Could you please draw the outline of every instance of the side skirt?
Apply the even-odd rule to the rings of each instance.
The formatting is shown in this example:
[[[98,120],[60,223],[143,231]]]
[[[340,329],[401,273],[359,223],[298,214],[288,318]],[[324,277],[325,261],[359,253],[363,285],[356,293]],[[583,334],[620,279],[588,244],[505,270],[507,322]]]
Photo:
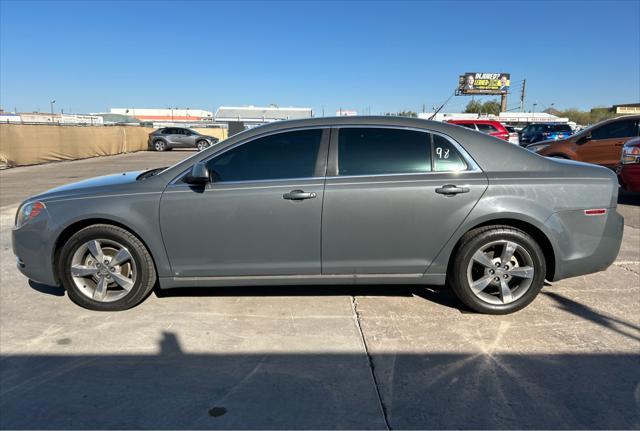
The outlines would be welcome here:
[[[240,286],[267,286],[290,285],[333,285],[337,284],[356,285],[391,284],[410,284],[445,285],[446,274],[421,274],[346,274],[324,275],[294,275],[272,276],[233,276],[211,277],[159,277],[159,284],[161,289],[167,289],[185,287],[217,287]]]

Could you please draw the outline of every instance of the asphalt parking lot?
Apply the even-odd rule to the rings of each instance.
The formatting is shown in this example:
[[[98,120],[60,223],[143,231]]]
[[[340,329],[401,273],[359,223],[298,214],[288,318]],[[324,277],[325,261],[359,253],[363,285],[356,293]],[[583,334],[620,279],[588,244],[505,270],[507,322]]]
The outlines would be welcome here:
[[[550,284],[528,308],[509,316],[484,316],[467,311],[447,290],[427,287],[372,286],[221,288],[180,290],[155,293],[137,308],[119,313],[92,312],[75,306],[59,288],[30,283],[15,268],[9,236],[17,204],[28,196],[65,183],[103,174],[169,165],[193,153],[184,151],[140,153],[11,169],[0,171],[0,428],[314,428],[394,428],[640,428],[640,197],[621,194],[619,210],[626,218],[624,242],[618,259],[607,271]]]

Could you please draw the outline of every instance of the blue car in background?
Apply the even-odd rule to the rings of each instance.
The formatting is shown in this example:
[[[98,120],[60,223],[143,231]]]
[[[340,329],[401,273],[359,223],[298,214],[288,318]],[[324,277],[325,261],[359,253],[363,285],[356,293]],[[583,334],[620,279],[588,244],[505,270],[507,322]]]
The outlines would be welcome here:
[[[535,124],[530,124],[520,131],[519,136],[519,144],[522,146],[526,146],[533,143],[545,140],[557,140],[569,137],[573,132],[570,126],[565,123],[533,123]]]

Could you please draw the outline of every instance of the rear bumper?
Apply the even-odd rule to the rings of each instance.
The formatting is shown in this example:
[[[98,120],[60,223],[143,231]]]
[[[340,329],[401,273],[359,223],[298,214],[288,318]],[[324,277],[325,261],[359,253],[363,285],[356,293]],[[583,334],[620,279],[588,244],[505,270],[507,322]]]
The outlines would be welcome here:
[[[554,232],[556,241],[555,248],[555,271],[552,281],[556,281],[566,278],[588,274],[604,270],[614,262],[618,254],[622,240],[624,224],[624,218],[616,212],[615,208],[609,208],[607,214],[599,216],[586,216],[583,210],[574,210],[555,213],[545,222],[545,227]]]
[[[631,192],[640,192],[640,164],[630,164],[626,165],[621,165],[619,175],[620,182],[624,189]]]

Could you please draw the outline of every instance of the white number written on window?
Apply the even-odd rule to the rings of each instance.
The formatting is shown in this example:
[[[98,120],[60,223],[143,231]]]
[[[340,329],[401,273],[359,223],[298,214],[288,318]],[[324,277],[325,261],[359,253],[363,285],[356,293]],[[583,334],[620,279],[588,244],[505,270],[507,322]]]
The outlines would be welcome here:
[[[436,147],[436,154],[439,159],[448,159],[449,157],[450,150],[448,149],[444,149],[441,147]]]

